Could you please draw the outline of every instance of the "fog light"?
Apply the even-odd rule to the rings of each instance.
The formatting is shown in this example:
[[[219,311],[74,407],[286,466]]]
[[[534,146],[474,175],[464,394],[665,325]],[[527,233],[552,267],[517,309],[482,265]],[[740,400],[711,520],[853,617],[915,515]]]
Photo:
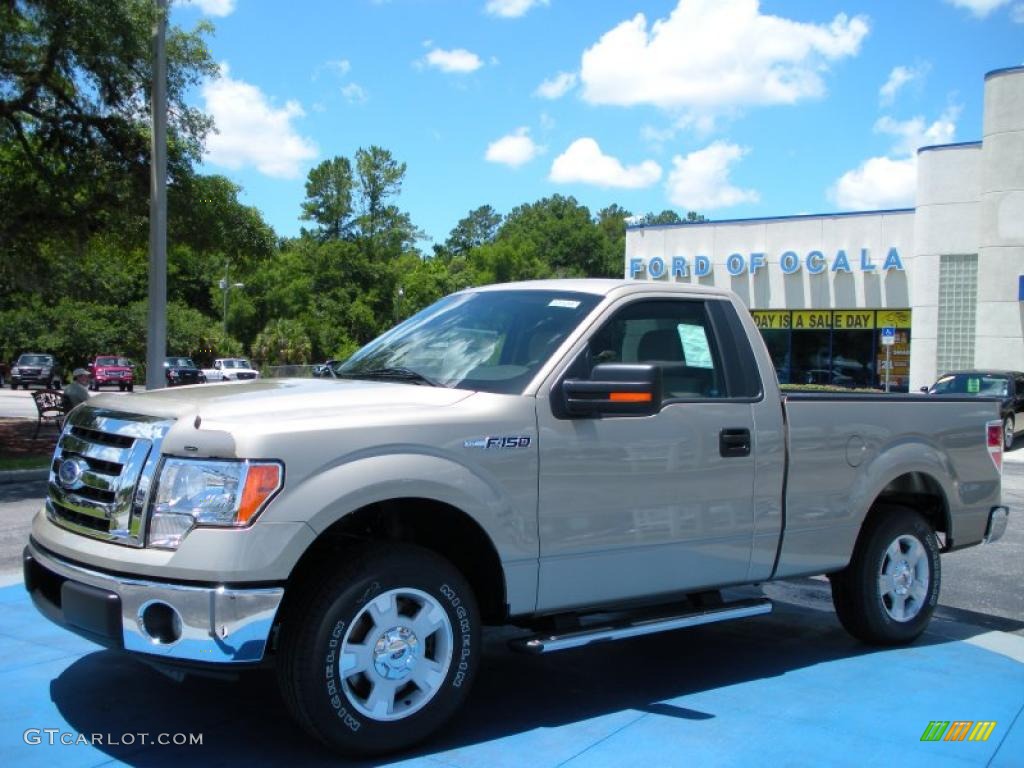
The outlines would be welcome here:
[[[165,645],[173,644],[181,638],[182,630],[181,618],[176,609],[164,602],[153,601],[145,604],[141,607],[138,616],[138,623],[141,630],[154,644]]]

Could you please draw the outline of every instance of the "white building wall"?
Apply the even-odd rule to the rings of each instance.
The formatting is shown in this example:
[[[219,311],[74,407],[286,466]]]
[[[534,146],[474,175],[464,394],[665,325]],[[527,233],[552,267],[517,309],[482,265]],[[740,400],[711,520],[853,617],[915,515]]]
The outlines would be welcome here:
[[[986,77],[979,221],[979,283],[975,364],[979,367],[1024,370],[1024,316],[1018,296],[1018,277],[1024,273],[1024,67],[992,73]]]
[[[978,254],[978,231],[982,144],[978,142],[973,144],[930,147],[917,154],[917,206],[915,216],[915,243],[917,251],[914,268],[910,272],[914,302],[914,315],[911,336],[911,391],[931,384],[941,372],[937,370],[940,261],[942,254]]]

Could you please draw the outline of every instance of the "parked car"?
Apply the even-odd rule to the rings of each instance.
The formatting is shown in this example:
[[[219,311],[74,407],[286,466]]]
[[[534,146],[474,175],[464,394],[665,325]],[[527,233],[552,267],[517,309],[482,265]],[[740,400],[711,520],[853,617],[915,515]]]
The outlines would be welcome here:
[[[103,386],[117,386],[120,391],[133,391],[134,381],[134,366],[126,357],[111,355],[101,355],[96,357],[87,366],[91,374],[90,389],[98,392]]]
[[[206,383],[206,378],[202,370],[198,368],[191,358],[180,356],[168,356],[164,362],[165,374],[168,386]]]
[[[475,288],[447,297],[353,355],[328,382],[273,380],[262,386],[140,394],[127,399],[100,395],[67,416],[77,438],[57,444],[45,504],[34,520],[24,559],[24,584],[43,616],[98,642],[175,673],[230,675],[261,664],[275,668],[286,706],[312,739],[360,756],[406,748],[439,728],[465,700],[480,665],[482,624],[530,628],[512,647],[530,654],[560,653],[586,645],[769,613],[767,597],[729,600],[724,587],[819,574],[829,574],[838,619],[853,636],[876,645],[907,645],[925,631],[941,595],[941,553],[997,540],[1005,533],[1009,510],[1001,501],[1002,440],[997,402],[974,397],[933,398],[821,392],[780,395],[770,355],[745,304],[732,292],[697,285],[617,280],[552,280]],[[639,645],[609,655],[610,664],[650,663]],[[573,667],[572,657],[541,663],[534,676]],[[172,691],[160,703],[170,711],[188,704]],[[224,692],[224,708],[238,708],[241,695]],[[102,689],[110,680],[94,674],[87,684]]]
[[[331,369],[338,364],[341,360],[330,359],[321,364],[314,365],[312,372],[313,377],[326,377],[330,378],[332,376]]]
[[[1000,370],[968,370],[950,372],[939,377],[931,387],[923,387],[921,391],[936,395],[971,395],[981,397],[992,397],[1000,399],[1000,414],[1003,424],[1003,437],[1004,449],[1008,450],[1012,447],[1016,434],[1024,428],[1024,419],[1017,417],[1024,409],[1024,372]]]
[[[16,361],[10,372],[10,385],[12,390],[17,389],[19,385],[28,390],[30,384],[35,384],[45,388],[60,389],[63,381],[63,368],[53,355],[42,353],[23,353]]]
[[[207,381],[232,381],[253,380],[259,378],[259,373],[251,365],[248,359],[242,358],[221,358],[214,361],[213,369],[202,369]]]

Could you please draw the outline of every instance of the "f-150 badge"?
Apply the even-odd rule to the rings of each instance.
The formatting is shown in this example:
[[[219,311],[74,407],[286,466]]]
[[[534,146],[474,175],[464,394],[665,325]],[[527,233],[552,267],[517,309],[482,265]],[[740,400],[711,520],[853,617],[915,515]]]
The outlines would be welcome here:
[[[468,440],[464,442],[464,448],[480,448],[485,450],[498,449],[507,449],[526,448],[530,446],[531,442],[531,437],[527,436],[489,436],[487,437]]]

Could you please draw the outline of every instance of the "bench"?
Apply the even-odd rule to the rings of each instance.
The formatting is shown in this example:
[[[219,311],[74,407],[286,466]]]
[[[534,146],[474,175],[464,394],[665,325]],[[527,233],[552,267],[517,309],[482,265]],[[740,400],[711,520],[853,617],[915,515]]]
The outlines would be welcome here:
[[[60,431],[66,411],[65,402],[63,393],[58,390],[44,389],[31,393],[38,412],[37,426],[33,439],[37,439],[41,425],[45,422],[53,423]]]

